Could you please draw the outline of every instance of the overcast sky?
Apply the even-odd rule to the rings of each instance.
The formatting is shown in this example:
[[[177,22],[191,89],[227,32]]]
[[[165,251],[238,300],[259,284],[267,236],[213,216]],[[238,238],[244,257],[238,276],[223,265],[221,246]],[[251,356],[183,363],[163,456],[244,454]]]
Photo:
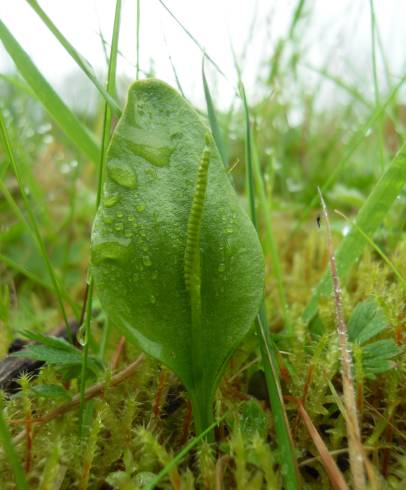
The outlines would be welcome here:
[[[267,62],[272,56],[276,41],[286,34],[297,1],[285,0],[166,0],[166,4],[213,58],[226,74],[227,80],[223,80],[214,70],[208,70],[209,79],[215,88],[218,103],[224,107],[231,98],[236,81],[231,44],[240,58],[249,37],[243,74],[250,96],[254,97],[258,75],[266,76]],[[368,0],[311,0],[305,3],[309,21],[302,26],[300,40],[305,48],[301,59],[322,67],[330,57],[330,68],[335,74],[347,79],[370,80],[370,4]],[[141,0],[141,68],[147,70],[153,65],[156,76],[174,85],[174,78],[169,59],[170,55],[186,94],[195,104],[203,101],[201,81],[201,52],[157,0]],[[110,40],[116,0],[38,0],[41,6],[67,38],[96,69],[101,71],[106,67],[99,34],[100,29],[106,40]],[[0,17],[47,78],[60,90],[62,80],[77,70],[73,62],[24,0],[0,0]],[[401,76],[406,68],[406,0],[375,0],[375,9],[383,44],[393,76]],[[123,55],[119,64],[119,72],[135,79],[136,35],[136,0],[123,0],[122,24],[120,39],[120,49]],[[11,71],[14,65],[0,45],[0,71]],[[369,81],[366,90],[371,88]]]

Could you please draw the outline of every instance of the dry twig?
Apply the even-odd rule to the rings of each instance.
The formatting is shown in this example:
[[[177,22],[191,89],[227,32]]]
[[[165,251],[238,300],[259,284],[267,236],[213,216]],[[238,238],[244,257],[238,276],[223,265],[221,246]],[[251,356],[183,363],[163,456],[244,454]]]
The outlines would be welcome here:
[[[357,410],[355,393],[352,375],[352,353],[351,346],[348,340],[347,328],[344,317],[342,301],[342,295],[337,270],[332,237],[332,233],[326,205],[320,189],[318,188],[322,209],[323,216],[326,224],[328,245],[328,250],[336,311],[336,322],[341,358],[341,366],[343,389],[343,399],[346,412],[346,421],[350,463],[354,490],[361,490],[365,488],[366,484],[363,451],[359,451],[362,446],[361,435]]]

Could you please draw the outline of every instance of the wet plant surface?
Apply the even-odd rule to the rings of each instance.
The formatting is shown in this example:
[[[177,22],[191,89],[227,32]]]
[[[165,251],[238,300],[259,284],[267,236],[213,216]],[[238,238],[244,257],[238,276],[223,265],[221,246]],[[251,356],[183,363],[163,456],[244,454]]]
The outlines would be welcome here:
[[[260,84],[265,95],[252,104],[247,100],[241,77],[231,111],[218,111],[206,71],[211,59],[206,57],[201,84],[207,103],[207,117],[170,86],[153,78],[127,83],[128,95],[117,96],[116,77],[121,2],[117,1],[105,89],[87,65],[81,67],[100,94],[100,106],[92,116],[75,115],[44,79],[5,25],[0,23],[0,37],[20,75],[0,80],[0,120],[0,381],[1,385],[0,450],[0,488],[115,489],[169,488],[184,489],[373,488],[402,489],[406,487],[405,424],[405,255],[406,169],[404,105],[399,94],[404,79],[397,79],[371,102],[354,87],[336,85],[347,92],[347,102],[320,110],[316,93],[307,93],[295,76],[300,49],[291,33],[269,64],[269,80]],[[299,124],[290,120],[294,102],[302,108]],[[301,8],[292,21],[293,31],[301,25]],[[73,58],[78,54],[71,45],[63,45]],[[29,0],[38,14],[42,15],[37,3]],[[287,89],[274,92],[275,83]],[[52,20],[41,18],[50,29]]]

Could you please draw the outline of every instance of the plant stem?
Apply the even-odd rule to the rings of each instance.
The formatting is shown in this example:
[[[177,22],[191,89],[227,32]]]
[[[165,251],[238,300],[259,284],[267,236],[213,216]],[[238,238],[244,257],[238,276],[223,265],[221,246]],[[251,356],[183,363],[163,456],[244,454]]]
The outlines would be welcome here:
[[[14,474],[15,478],[16,488],[18,490],[28,490],[28,487],[21,462],[18,456],[13,443],[11,439],[10,432],[6,422],[4,418],[3,411],[2,407],[0,407],[0,441],[3,446],[5,454],[7,457]]]
[[[82,438],[83,432],[83,424],[86,380],[86,374],[88,357],[90,329],[91,321],[94,283],[91,274],[90,275],[88,286],[85,297],[85,321],[84,325],[85,331],[85,340],[83,352],[83,359],[81,368],[80,385],[80,400],[79,431]],[[117,58],[121,11],[121,0],[117,0],[116,5],[110,54],[107,81],[107,91],[111,96],[115,95],[116,89],[116,74]],[[111,110],[106,101],[105,105],[100,159],[98,177],[98,181],[96,201],[96,212],[100,204],[101,200],[103,179],[107,148],[110,136],[111,128]]]
[[[344,404],[347,415],[346,420],[351,472],[352,474],[354,490],[359,490],[364,489],[366,484],[364,468],[363,453],[359,451],[359,447],[362,443],[356,403],[356,399],[352,375],[352,352],[351,345],[348,340],[347,328],[344,317],[342,299],[342,293],[337,272],[332,236],[331,228],[326,205],[321,192],[320,188],[318,188],[322,209],[323,216],[326,224],[328,245],[329,260],[333,285],[333,291],[336,310],[336,322],[341,358],[342,379]]]

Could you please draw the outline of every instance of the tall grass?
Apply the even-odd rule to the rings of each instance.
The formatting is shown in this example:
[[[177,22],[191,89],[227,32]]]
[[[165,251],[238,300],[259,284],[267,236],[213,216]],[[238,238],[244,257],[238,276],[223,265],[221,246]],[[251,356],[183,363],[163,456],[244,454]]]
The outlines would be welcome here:
[[[83,357],[80,381],[80,402],[79,427],[81,438],[84,434],[84,406],[85,400],[86,378],[89,350],[89,343],[92,312],[93,296],[94,284],[91,272],[89,272],[88,292],[85,296],[86,300],[84,324],[84,340]],[[117,58],[120,28],[121,8],[121,0],[117,0],[116,4],[111,46],[107,79],[107,93],[113,98],[116,94],[116,80]],[[112,119],[112,113],[111,108],[106,101],[104,110],[103,127],[101,146],[101,153],[98,174],[98,180],[96,202],[96,211],[99,206],[101,199],[107,149],[110,138]]]

